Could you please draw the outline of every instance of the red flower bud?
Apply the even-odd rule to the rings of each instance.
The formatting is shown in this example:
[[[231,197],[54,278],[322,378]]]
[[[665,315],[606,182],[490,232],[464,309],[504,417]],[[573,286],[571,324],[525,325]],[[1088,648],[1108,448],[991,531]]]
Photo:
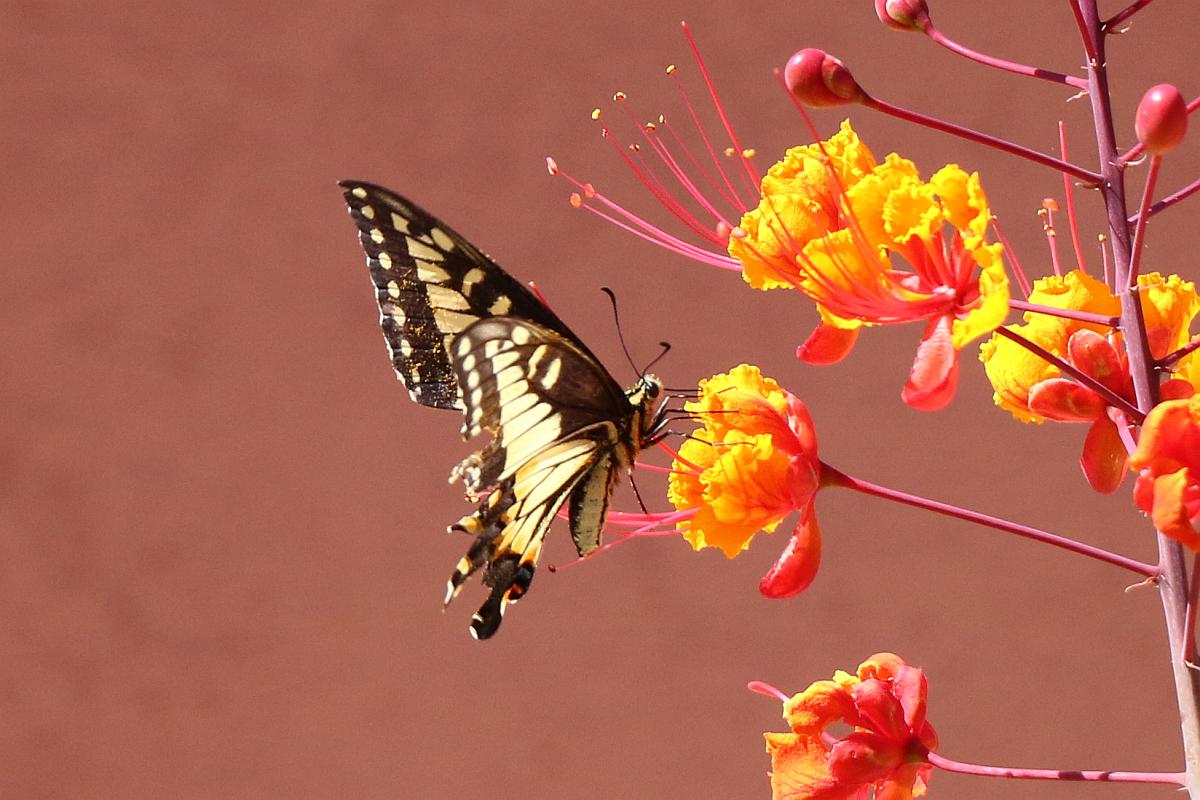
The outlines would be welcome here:
[[[929,21],[928,10],[925,0],[875,0],[875,7],[878,18],[885,24],[894,29],[902,31],[924,31]]]
[[[796,52],[788,61],[784,69],[785,85],[800,102],[813,107],[831,107],[861,101],[865,94],[848,69],[836,58],[821,50],[809,48]]]
[[[1144,95],[1137,109],[1135,120],[1135,131],[1139,140],[1148,152],[1155,156],[1161,156],[1173,150],[1181,141],[1186,133],[1188,121],[1188,113],[1183,97],[1174,85],[1164,83],[1151,87]]]

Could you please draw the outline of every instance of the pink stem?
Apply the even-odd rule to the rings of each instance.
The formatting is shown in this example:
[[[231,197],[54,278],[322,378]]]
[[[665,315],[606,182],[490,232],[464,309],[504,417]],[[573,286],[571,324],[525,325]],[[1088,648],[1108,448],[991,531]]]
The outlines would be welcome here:
[[[1149,5],[1154,0],[1138,0],[1101,23],[1101,32],[1105,34],[1109,34],[1113,33],[1115,28],[1142,9]]]
[[[1041,347],[1033,342],[1005,327],[996,328],[996,333],[1018,344],[1056,367],[1075,380],[1103,397],[1108,404],[1117,408],[1139,422],[1144,418],[1144,414],[1128,401],[1091,376],[1081,371],[1068,362]]]
[[[1193,556],[1192,571],[1188,597],[1187,611],[1184,628],[1185,634],[1184,651],[1181,656],[1186,664],[1194,664],[1196,651],[1195,642],[1195,628],[1197,613],[1197,603],[1200,596],[1200,552]]]
[[[1142,197],[1136,217],[1137,221],[1135,228],[1132,247],[1132,261],[1129,272],[1129,281],[1128,288],[1136,287],[1140,268],[1141,255],[1143,251],[1148,218],[1148,211],[1162,161],[1162,156],[1153,156],[1150,161]]]
[[[1098,185],[1102,179],[1099,174],[1023,146],[992,136],[899,107],[865,94],[862,103],[873,109],[913,123],[945,132],[1021,157],[1071,175],[1092,186]]]
[[[839,486],[966,521],[993,528],[1057,547],[1123,568],[1148,578],[1155,578],[1159,573],[1158,567],[1045,531],[885,487],[852,477],[822,463],[822,484]]]
[[[1184,785],[1185,773],[1064,770],[1036,769],[984,766],[952,760],[931,752],[926,755],[928,763],[946,771],[980,776],[1040,780],[1119,782]]]
[[[1189,354],[1200,348],[1200,337],[1197,337],[1184,346],[1162,358],[1156,363],[1160,368],[1167,369],[1172,367]]]
[[[1200,190],[1200,179],[1197,180],[1156,202],[1151,205],[1145,212],[1129,219],[1129,223],[1136,223],[1140,216],[1145,216],[1150,217],[1180,202]]]
[[[1108,316],[1100,314],[1069,309],[1063,309],[1050,306],[1041,305],[1018,300],[1009,300],[1009,306],[1015,310],[1026,311],[1112,327],[1116,327],[1119,323],[1119,317]]]
[[[955,53],[982,64],[1029,77],[1034,77],[1070,86],[1080,90],[1086,90],[1087,84],[1085,79],[1022,64],[986,55],[955,42],[935,28],[931,22],[926,22],[925,31],[933,41]]]
[[[1083,272],[1087,272],[1080,240],[1074,198],[1073,185],[1068,175],[1064,174],[1063,177],[1065,201],[1072,241],[1078,268]],[[1060,154],[1064,160],[1069,160],[1065,130],[1064,124],[1060,121],[1058,126],[1060,139]]]

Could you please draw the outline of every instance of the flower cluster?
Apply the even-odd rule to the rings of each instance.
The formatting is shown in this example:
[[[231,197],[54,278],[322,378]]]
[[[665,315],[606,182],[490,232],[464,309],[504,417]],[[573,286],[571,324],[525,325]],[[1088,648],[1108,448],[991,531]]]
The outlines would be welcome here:
[[[879,653],[862,662],[854,676],[838,670],[831,680],[820,680],[784,702],[783,714],[791,732],[764,734],[772,762],[771,782],[774,800],[839,800],[866,797],[867,790],[874,789],[876,798],[908,798],[923,795],[932,769],[925,759],[937,746],[937,736],[926,718],[927,682],[922,670],[909,666],[895,654]],[[827,730],[838,722],[851,726],[853,732],[834,739]]]
[[[943,407],[953,396],[957,382],[957,353],[968,343],[1000,326],[1008,311],[1008,284],[999,245],[985,241],[991,215],[977,173],[968,173],[953,163],[941,169],[926,183],[912,162],[892,152],[880,164],[846,121],[837,134],[822,142],[792,148],[762,179],[760,204],[746,213],[729,241],[729,253],[742,264],[745,281],[759,289],[796,288],[816,302],[822,323],[797,353],[811,363],[833,363],[848,354],[862,326],[925,321],[925,333],[903,395],[908,404],[928,411]]]
[[[813,498],[822,481],[813,422],[805,405],[754,366],[744,364],[700,382],[700,397],[684,407],[703,427],[681,445],[669,479],[668,497],[679,512],[696,509],[696,513],[679,525],[685,537],[695,549],[719,547],[730,559],[746,548],[757,531],[774,531],[787,515],[799,512],[797,529],[782,558],[763,583],[763,591],[773,596],[793,595],[809,585],[820,560],[820,533],[812,512]]]

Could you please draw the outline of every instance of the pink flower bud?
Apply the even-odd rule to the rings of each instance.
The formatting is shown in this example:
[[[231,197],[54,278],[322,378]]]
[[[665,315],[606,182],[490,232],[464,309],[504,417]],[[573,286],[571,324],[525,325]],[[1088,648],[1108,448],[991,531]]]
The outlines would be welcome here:
[[[878,18],[885,24],[894,29],[902,31],[924,31],[929,22],[928,9],[925,0],[875,0],[875,7]]]
[[[813,107],[831,107],[861,101],[865,93],[841,61],[822,50],[808,48],[799,51],[790,58],[784,68],[785,85],[800,102]]]
[[[1155,156],[1161,156],[1173,150],[1182,140],[1187,131],[1188,117],[1186,105],[1180,92],[1174,85],[1163,83],[1152,87],[1145,93],[1137,109],[1135,120],[1135,130],[1139,140],[1148,152]]]

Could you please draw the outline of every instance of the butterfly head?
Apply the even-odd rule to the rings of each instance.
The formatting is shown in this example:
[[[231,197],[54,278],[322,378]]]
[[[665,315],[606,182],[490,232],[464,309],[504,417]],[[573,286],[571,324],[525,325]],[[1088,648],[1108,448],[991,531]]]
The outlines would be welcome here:
[[[627,390],[626,395],[631,405],[642,409],[652,407],[664,390],[664,386],[661,380],[652,374],[646,374],[641,376],[637,383]]]

